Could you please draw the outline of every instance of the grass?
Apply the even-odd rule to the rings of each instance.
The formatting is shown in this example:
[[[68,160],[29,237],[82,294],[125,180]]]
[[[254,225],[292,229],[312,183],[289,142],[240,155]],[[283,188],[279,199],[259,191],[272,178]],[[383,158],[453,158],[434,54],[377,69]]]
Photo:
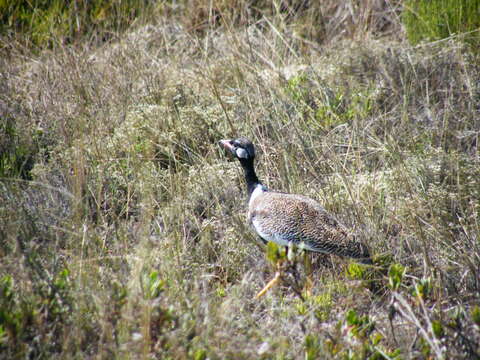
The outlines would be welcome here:
[[[480,9],[480,0],[466,1],[435,0],[433,1],[406,1],[405,10],[403,14],[408,39],[413,43],[418,43],[424,40],[430,41],[443,39],[454,36],[458,36],[471,45],[473,50],[478,48],[480,29],[480,23],[479,19]]]
[[[330,2],[286,15],[286,8],[253,16],[241,2],[236,17],[218,5],[216,22],[204,22],[172,7],[154,23],[140,24],[99,47],[86,40],[82,45],[37,49],[30,53],[20,43],[11,44],[11,54],[2,57],[0,107],[1,114],[0,247],[0,358],[135,358],[192,359],[252,358],[445,359],[479,357],[480,347],[478,296],[480,286],[478,130],[480,69],[468,47],[454,39],[413,48],[403,40],[397,10],[380,1],[360,3],[364,20],[355,22],[347,3]],[[259,176],[271,189],[304,194],[316,199],[367,242],[374,256],[374,269],[334,257],[312,256],[306,264],[299,255],[292,275],[258,301],[252,298],[274,276],[275,256],[259,243],[246,224],[246,196],[240,167],[220,150],[217,140],[240,135],[249,136],[257,146]],[[308,22],[315,12],[324,14],[321,36]],[[312,277],[307,279],[305,266],[311,266]]]
[[[0,33],[8,37],[11,42],[16,42],[24,46],[28,46],[29,50],[58,47],[88,40],[92,44],[97,44],[113,37],[141,19],[147,19],[154,9],[153,2],[142,0],[122,0],[118,1],[100,0],[85,2],[53,0],[44,1],[40,0],[26,1],[5,0],[0,3]],[[12,48],[8,41],[2,45],[3,50]]]

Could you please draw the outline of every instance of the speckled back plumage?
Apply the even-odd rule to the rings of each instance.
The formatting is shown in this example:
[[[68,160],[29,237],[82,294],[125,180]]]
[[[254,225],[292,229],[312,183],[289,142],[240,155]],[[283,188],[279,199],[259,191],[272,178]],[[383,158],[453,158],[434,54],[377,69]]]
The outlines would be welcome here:
[[[368,250],[362,243],[357,241],[354,236],[316,201],[304,196],[265,191],[250,202],[249,207],[248,220],[255,230],[265,240],[277,242],[282,245],[286,245],[290,242],[298,246],[302,246],[307,250],[355,258],[366,263],[371,262]]]

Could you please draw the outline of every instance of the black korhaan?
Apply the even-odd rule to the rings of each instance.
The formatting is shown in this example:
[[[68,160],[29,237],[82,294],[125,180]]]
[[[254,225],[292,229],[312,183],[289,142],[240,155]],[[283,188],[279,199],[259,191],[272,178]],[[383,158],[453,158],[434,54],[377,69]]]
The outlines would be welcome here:
[[[317,201],[304,196],[277,192],[268,190],[259,180],[254,170],[255,148],[251,141],[245,138],[239,138],[235,140],[221,140],[220,144],[238,159],[244,171],[249,196],[248,209],[248,221],[259,236],[265,241],[271,241],[283,246],[294,244],[298,247],[310,251],[336,255],[353,258],[360,262],[368,264],[372,263],[368,249],[362,242],[358,241],[354,235],[333,216],[324,209]]]

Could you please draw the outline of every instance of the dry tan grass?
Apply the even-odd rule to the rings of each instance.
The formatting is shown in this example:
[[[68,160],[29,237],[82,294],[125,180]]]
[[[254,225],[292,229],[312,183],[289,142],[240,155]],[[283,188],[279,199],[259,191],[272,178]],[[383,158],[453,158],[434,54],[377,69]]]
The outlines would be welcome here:
[[[479,68],[462,45],[454,41],[412,48],[385,32],[382,24],[398,29],[393,10],[378,0],[356,4],[363,13],[359,18],[352,2],[324,2],[329,16],[323,43],[297,34],[297,27],[309,24],[280,13],[258,18],[256,24],[234,29],[247,14],[240,13],[234,21],[222,2],[197,2],[211,13],[216,10],[224,22],[192,31],[185,21],[206,22],[189,17],[141,27],[126,34],[117,42],[98,48],[64,48],[2,62],[2,116],[15,119],[16,140],[35,152],[32,180],[1,178],[0,205],[1,266],[0,348],[4,357],[153,358],[176,359],[269,358],[461,358],[479,356],[478,304],[480,251],[479,246],[479,179],[478,148]],[[361,235],[373,250],[376,268],[370,269],[336,258],[313,258],[314,272],[310,287],[305,278],[303,261],[297,261],[298,275],[256,302],[252,296],[272,277],[272,267],[260,245],[245,224],[245,192],[238,164],[227,159],[217,146],[218,139],[241,134],[252,138],[259,150],[258,173],[270,188],[313,196]],[[295,282],[306,285],[301,298],[292,289]]]

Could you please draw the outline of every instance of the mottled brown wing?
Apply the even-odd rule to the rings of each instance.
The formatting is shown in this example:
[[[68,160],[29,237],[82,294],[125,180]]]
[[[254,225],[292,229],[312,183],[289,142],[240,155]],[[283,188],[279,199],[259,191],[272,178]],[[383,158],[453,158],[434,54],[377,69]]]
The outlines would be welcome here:
[[[296,195],[267,192],[253,202],[250,209],[250,220],[258,233],[268,241],[274,241],[282,245],[286,245],[290,242],[299,245],[303,244],[306,249],[313,251],[358,258],[368,257],[368,250],[355,240],[354,236],[349,233],[344,226],[340,223],[319,204],[315,201],[307,197]]]

